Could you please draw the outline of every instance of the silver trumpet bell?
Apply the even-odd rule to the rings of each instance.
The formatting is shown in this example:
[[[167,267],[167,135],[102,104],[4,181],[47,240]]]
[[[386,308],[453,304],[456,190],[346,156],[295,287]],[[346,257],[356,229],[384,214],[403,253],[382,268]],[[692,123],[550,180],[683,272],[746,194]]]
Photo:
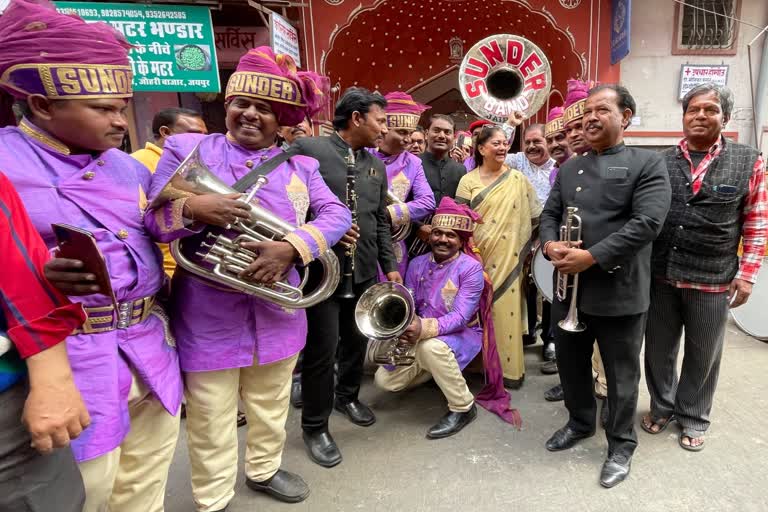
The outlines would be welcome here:
[[[415,306],[413,297],[407,288],[397,283],[391,282],[381,282],[372,286],[361,296],[356,305],[354,315],[357,326],[361,333],[369,338],[369,343],[374,346],[372,359],[374,363],[381,365],[408,366],[415,362],[414,346],[399,340],[400,336],[405,332],[415,317]]]
[[[577,302],[579,283],[579,273],[570,275],[558,272],[557,277],[557,283],[556,296],[561,302],[566,300],[569,287],[571,290],[571,297],[568,311],[566,317],[557,323],[562,330],[575,333],[584,331],[587,327],[584,323],[579,321],[577,306]],[[560,229],[560,241],[566,242],[571,246],[581,240],[581,234],[582,228],[581,217],[575,213],[578,211],[578,207],[567,207],[566,223]]]
[[[392,227],[392,238],[393,242],[398,242],[403,240],[407,238],[411,231],[411,222],[408,222],[398,227]],[[387,205],[397,204],[404,205],[405,203],[398,198],[391,190],[388,190],[386,200]]]
[[[238,278],[238,274],[256,259],[256,254],[239,246],[244,242],[279,241],[297,228],[263,207],[251,202],[257,191],[269,181],[262,175],[243,200],[251,206],[250,219],[238,219],[226,228],[209,226],[200,234],[174,241],[170,245],[170,251],[179,266],[192,274],[247,294],[254,295],[286,308],[299,309],[310,307],[328,298],[335,290],[340,278],[339,262],[332,250],[328,250],[317,259],[322,263],[323,277],[319,285],[306,296],[303,291],[309,277],[309,270],[305,268],[300,285],[293,286],[286,281],[281,281],[269,286]],[[171,179],[151,204],[150,208],[159,206],[170,200],[196,195],[238,193],[212,173],[200,158],[198,145],[180,165]]]

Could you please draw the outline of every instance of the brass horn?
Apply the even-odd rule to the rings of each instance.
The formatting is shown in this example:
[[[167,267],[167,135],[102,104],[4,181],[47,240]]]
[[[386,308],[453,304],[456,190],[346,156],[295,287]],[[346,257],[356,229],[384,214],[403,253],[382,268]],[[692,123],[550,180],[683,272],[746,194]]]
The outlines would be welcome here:
[[[532,117],[547,101],[552,84],[551,71],[549,61],[543,51],[532,42],[520,36],[509,34],[498,34],[487,37],[475,44],[466,54],[459,68],[459,88],[465,102],[479,117],[501,124],[507,120],[510,114],[516,111],[522,112],[525,118]]]
[[[407,238],[411,231],[411,223],[410,221],[398,227],[392,226],[392,238],[393,242],[398,242],[403,240]],[[404,205],[405,203],[398,198],[391,190],[388,190],[386,200],[387,205],[397,204]]]
[[[171,254],[181,268],[195,275],[241,292],[257,296],[286,308],[297,309],[310,307],[328,298],[335,290],[340,278],[339,261],[330,248],[317,259],[322,263],[323,278],[320,284],[306,296],[303,291],[309,277],[308,269],[304,270],[301,283],[294,287],[284,280],[268,286],[241,279],[237,274],[254,261],[256,254],[239,246],[243,242],[279,241],[297,228],[263,207],[251,202],[257,191],[269,181],[262,175],[243,200],[251,205],[249,220],[239,219],[226,228],[208,226],[202,233],[174,241],[170,245]],[[230,194],[238,192],[227,185],[211,172],[200,158],[199,144],[182,162],[171,179],[151,204],[150,208],[159,206],[170,200],[193,195],[212,194]]]
[[[373,362],[382,365],[409,366],[416,360],[413,351],[414,346],[400,341],[399,337],[405,332],[415,317],[415,306],[413,297],[407,288],[395,282],[381,282],[372,286],[362,294],[356,305],[354,315],[357,326],[361,333],[369,338],[369,343],[373,351]]]
[[[569,287],[571,290],[571,295],[569,307],[566,318],[558,322],[558,326],[565,331],[570,332],[583,332],[586,328],[584,323],[579,321],[577,306],[579,283],[579,273],[570,275],[559,272],[557,274],[557,281],[556,296],[561,302],[566,300]],[[582,225],[581,217],[577,215],[578,207],[568,207],[565,224],[560,227],[560,241],[565,242],[571,247],[581,240]]]

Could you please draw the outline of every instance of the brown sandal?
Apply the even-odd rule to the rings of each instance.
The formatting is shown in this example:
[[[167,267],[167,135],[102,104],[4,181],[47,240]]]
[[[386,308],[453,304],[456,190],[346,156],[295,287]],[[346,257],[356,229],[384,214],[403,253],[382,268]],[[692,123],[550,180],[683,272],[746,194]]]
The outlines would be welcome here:
[[[649,414],[644,415],[640,423],[642,429],[646,432],[650,434],[655,435],[662,433],[669,425],[675,419],[673,414],[667,418],[654,419],[651,413],[647,413]],[[654,425],[660,426],[658,431],[652,429]],[[650,421],[650,425],[646,425],[646,419]]]

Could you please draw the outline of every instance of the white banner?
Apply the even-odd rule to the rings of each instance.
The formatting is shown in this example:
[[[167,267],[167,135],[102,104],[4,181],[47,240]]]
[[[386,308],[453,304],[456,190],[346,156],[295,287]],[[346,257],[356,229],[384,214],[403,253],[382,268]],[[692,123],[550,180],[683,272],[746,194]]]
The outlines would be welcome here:
[[[696,86],[708,82],[713,82],[721,86],[726,86],[729,67],[728,65],[693,65],[683,64],[681,68],[679,95],[679,100],[682,100],[687,93]]]
[[[270,24],[271,46],[275,53],[282,53],[290,55],[296,63],[297,67],[301,67],[299,44],[298,30],[294,27],[283,17],[273,12],[270,16]]]

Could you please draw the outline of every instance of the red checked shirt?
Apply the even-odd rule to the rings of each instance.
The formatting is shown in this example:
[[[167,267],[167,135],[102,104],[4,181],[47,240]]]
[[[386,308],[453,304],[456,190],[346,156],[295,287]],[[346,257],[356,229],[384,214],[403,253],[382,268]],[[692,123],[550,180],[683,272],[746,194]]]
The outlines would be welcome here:
[[[755,283],[759,269],[762,263],[768,235],[768,195],[765,184],[765,167],[763,159],[760,155],[754,165],[749,184],[749,191],[746,198],[742,214],[743,220],[742,232],[743,250],[738,271],[735,278]],[[697,194],[700,189],[708,168],[722,150],[722,138],[713,145],[698,166],[694,168],[688,149],[687,140],[683,139],[679,144],[682,154],[691,167],[693,193]],[[730,284],[716,285],[677,281],[672,283],[679,288],[687,288],[716,293],[728,290]]]
[[[21,200],[6,176],[0,172],[0,302],[8,327],[8,336],[22,358],[26,358],[59,344],[76,328],[84,322],[85,314],[80,304],[73,304],[44,278],[43,267],[49,256],[49,251],[25,211]]]

